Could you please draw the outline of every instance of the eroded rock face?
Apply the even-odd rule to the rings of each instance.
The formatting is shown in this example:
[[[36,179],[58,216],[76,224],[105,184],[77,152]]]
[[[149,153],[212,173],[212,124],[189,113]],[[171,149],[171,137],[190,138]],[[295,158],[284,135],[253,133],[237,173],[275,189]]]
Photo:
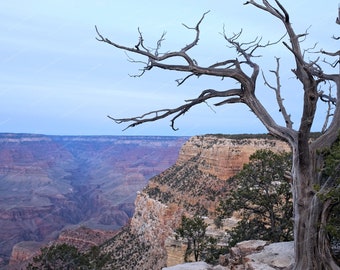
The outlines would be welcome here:
[[[157,265],[153,265],[151,269],[159,269],[167,264],[167,259],[165,242],[175,228],[179,226],[183,210],[178,205],[174,204],[166,205],[158,201],[151,198],[144,192],[139,192],[135,202],[135,212],[130,224],[131,232],[137,236],[140,240],[151,244],[151,250],[147,253],[158,258]],[[149,268],[142,268],[146,270]]]
[[[41,242],[29,241],[23,241],[25,242],[20,242],[14,245],[12,251],[12,255],[9,263],[9,267],[13,269],[21,269],[21,266],[30,260],[39,253],[42,244]]]
[[[151,198],[147,194],[143,192],[139,192],[136,199],[135,204],[135,212],[130,222],[131,230],[134,233],[141,236],[146,241],[152,243],[159,243],[164,247],[164,242],[169,235],[169,231],[176,227],[180,222],[183,211],[178,205],[174,204],[166,205],[158,201]]]
[[[190,138],[183,146],[180,151],[179,157],[176,163],[179,165],[187,162],[195,156],[199,156],[205,162],[198,162],[198,169],[202,171],[218,177],[219,179],[226,180],[241,170],[243,165],[249,161],[249,156],[259,149],[269,149],[275,152],[282,151],[290,151],[289,147],[285,142],[271,138],[230,138],[225,136],[210,135],[196,136]]]
[[[270,149],[275,152],[284,150],[289,151],[288,145],[280,141],[273,139],[242,139],[240,140],[211,135],[205,136],[197,136],[193,137],[186,142],[181,149],[179,157],[175,165],[150,180],[148,186],[141,192],[137,196],[135,203],[135,213],[131,221],[131,230],[141,237],[155,246],[159,247],[159,258],[164,254],[164,248],[169,252],[174,250],[165,246],[164,243],[171,243],[174,241],[166,241],[172,236],[174,231],[180,224],[180,219],[183,214],[195,214],[197,212],[203,216],[212,216],[220,199],[227,194],[229,188],[231,188],[227,180],[241,169],[244,163],[249,162],[249,156],[259,149]],[[174,259],[178,255],[167,254]]]
[[[48,243],[37,242],[31,241],[26,241],[20,242],[14,245],[12,251],[11,256],[8,267],[10,269],[26,269],[27,265],[32,261],[33,257],[38,256],[41,252],[41,248],[54,245],[62,244],[66,244],[74,246],[81,252],[85,252],[89,251],[91,247],[98,246],[102,244],[116,235],[119,231],[111,231],[95,230],[84,227],[77,227],[63,230],[57,239]]]
[[[79,228],[69,229],[62,231],[56,241],[53,241],[51,244],[55,245],[60,244],[66,244],[71,245],[76,247],[79,251],[84,252],[88,251],[92,246],[98,246],[116,235],[118,231],[107,231],[95,229],[91,229],[84,227],[77,227]]]
[[[195,136],[189,139],[182,147],[176,164],[171,167],[159,175],[152,178],[144,190],[150,197],[166,205],[175,204],[186,211],[192,214],[197,213],[203,216],[212,216],[221,198],[227,195],[229,191],[233,188],[227,180],[241,170],[244,164],[248,162],[251,154],[260,149],[270,149],[275,152],[282,151],[290,151],[288,145],[283,142],[278,140],[265,138],[259,139],[254,138],[246,139],[237,139],[213,135]]]
[[[67,226],[80,224],[94,229],[109,230],[114,230],[126,224],[133,214],[136,192],[144,187],[147,183],[149,178],[156,175],[175,163],[180,147],[188,139],[184,137],[126,136],[51,136],[24,134],[0,134],[0,228],[6,228],[0,231],[0,267],[8,262],[12,248],[17,242],[28,241],[46,242],[56,239],[61,230]]]

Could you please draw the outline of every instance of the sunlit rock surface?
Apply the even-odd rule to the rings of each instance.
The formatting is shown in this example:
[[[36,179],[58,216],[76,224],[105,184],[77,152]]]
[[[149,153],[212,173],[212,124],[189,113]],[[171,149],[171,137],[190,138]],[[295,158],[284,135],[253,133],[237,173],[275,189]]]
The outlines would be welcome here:
[[[251,154],[260,149],[270,149],[275,152],[282,151],[290,151],[287,144],[273,138],[241,138],[213,135],[195,136],[191,138],[182,146],[177,162],[162,173],[152,178],[145,189],[138,194],[135,202],[136,210],[131,222],[131,230],[137,234],[142,239],[146,239],[159,249],[159,257],[164,253],[164,247],[167,254],[167,267],[183,262],[183,246],[174,244],[173,237],[174,229],[179,226],[183,214],[193,214],[198,213],[206,218],[211,225],[209,229],[214,227],[212,220],[219,200],[225,196],[231,188],[227,180],[240,170],[244,163],[248,162]]]

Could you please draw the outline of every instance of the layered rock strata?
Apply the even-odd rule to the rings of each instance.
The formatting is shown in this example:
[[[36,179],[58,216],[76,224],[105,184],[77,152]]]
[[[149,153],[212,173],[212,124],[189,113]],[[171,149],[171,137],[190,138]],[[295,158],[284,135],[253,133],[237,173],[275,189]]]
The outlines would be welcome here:
[[[144,187],[151,177],[158,174],[175,163],[180,147],[188,139],[184,137],[132,136],[52,136],[25,134],[0,134],[0,227],[4,228],[0,232],[0,267],[8,263],[13,246],[23,241],[28,241],[27,245],[22,244],[13,249],[15,258],[17,250],[28,250],[32,242],[46,243],[57,238],[59,233],[69,226],[78,225],[100,230],[116,230],[126,224],[133,215],[136,192]]]
[[[119,231],[112,231],[94,230],[84,227],[77,227],[63,230],[57,239],[46,244],[45,247],[55,245],[61,244],[65,244],[70,245],[75,247],[81,252],[88,252],[92,247],[99,246],[116,235]],[[32,261],[34,257],[39,255],[41,252],[42,242],[27,241],[23,241],[18,243],[13,246],[11,257],[9,262],[8,269],[25,269],[28,264]]]
[[[181,149],[178,159],[175,164],[159,175],[152,178],[146,188],[138,193],[135,203],[135,212],[131,221],[129,230],[138,241],[144,241],[150,247],[146,253],[148,256],[143,257],[143,262],[138,270],[149,269],[151,257],[158,257],[157,263],[151,269],[160,269],[165,266],[182,262],[182,257],[178,262],[172,254],[173,246],[172,236],[174,231],[180,224],[182,214],[191,215],[196,213],[213,218],[215,210],[219,200],[229,192],[230,186],[227,180],[240,170],[244,163],[248,162],[251,154],[260,149],[270,149],[276,152],[281,151],[290,151],[288,145],[281,141],[270,138],[232,138],[221,136],[207,135],[193,137],[186,142]],[[171,262],[166,258],[172,258]]]

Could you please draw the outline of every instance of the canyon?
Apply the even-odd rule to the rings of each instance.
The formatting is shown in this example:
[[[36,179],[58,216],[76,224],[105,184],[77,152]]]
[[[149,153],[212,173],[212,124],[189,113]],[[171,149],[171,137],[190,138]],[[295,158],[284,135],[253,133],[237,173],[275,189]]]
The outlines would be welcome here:
[[[105,231],[109,232],[108,237],[128,222],[134,213],[134,203],[137,191],[142,190],[147,184],[150,178],[160,173],[175,163],[180,147],[189,138],[183,137],[131,136],[50,136],[31,134],[19,134],[1,133],[0,138],[0,227],[0,268],[8,264],[11,253],[13,264],[26,259],[29,254],[38,250],[45,244],[57,238],[63,230],[81,227],[90,228],[98,233]],[[65,238],[65,232],[60,236]]]
[[[204,135],[188,138],[169,138],[165,144],[160,138],[136,143],[140,138],[126,138],[129,142],[115,142],[110,138],[109,146],[92,146],[87,154],[81,150],[63,139],[62,149],[73,149],[58,154],[62,157],[57,163],[68,169],[58,171],[63,177],[58,177],[58,185],[46,196],[36,195],[41,187],[48,188],[43,183],[55,183],[48,177],[42,182],[25,197],[26,206],[34,203],[42,211],[49,207],[55,207],[55,203],[62,200],[68,211],[60,207],[58,213],[64,213],[56,219],[69,219],[66,226],[47,230],[51,233],[45,239],[45,243],[66,243],[74,245],[81,249],[96,245],[99,249],[98,259],[103,260],[103,269],[160,269],[183,263],[184,244],[175,238],[174,231],[179,225],[183,214],[189,216],[196,214],[203,216],[209,225],[207,230],[209,234],[220,237],[220,242],[224,241],[224,229],[235,224],[233,219],[225,220],[223,228],[217,229],[213,222],[218,201],[226,196],[231,188],[228,182],[248,161],[251,154],[260,149],[269,149],[275,152],[291,151],[286,143],[267,135]],[[21,269],[14,267],[24,265],[25,261],[37,253],[40,246],[35,246],[39,239],[20,241],[13,247],[10,269]],[[77,189],[82,196],[79,202],[85,210],[87,205],[92,205],[86,216],[77,216],[77,204],[68,198]],[[89,160],[82,166],[76,166],[66,161],[73,156],[81,157],[80,161]],[[71,185],[70,171],[80,176],[79,185]],[[88,158],[95,149],[105,153],[98,154],[96,158]],[[40,228],[38,221],[42,214],[36,214],[34,228]],[[45,164],[50,159],[46,157],[38,164]],[[118,145],[125,151],[114,151]],[[40,170],[33,166],[25,170]],[[118,180],[108,177],[119,175]],[[72,140],[83,141],[82,138],[72,138]],[[23,196],[17,203],[23,202]],[[153,148],[154,143],[160,148]],[[98,159],[100,155],[106,159]],[[148,162],[145,156],[150,156]],[[126,165],[129,160],[131,166]],[[49,166],[54,162],[49,161]],[[50,227],[50,222],[45,227]]]
[[[223,229],[217,229],[213,223],[216,207],[220,199],[227,195],[230,188],[227,180],[238,172],[249,159],[250,155],[259,149],[270,149],[275,152],[290,151],[289,145],[270,136],[238,136],[206,135],[192,137],[182,147],[176,163],[160,174],[150,179],[147,186],[138,193],[135,202],[135,212],[128,226],[109,241],[100,246],[101,250],[101,255],[108,259],[103,269],[136,269],[140,270],[157,269],[178,264],[183,262],[183,244],[175,238],[174,231],[180,224],[182,215],[190,216],[198,214],[204,217],[209,226],[207,230],[212,234],[221,236],[223,242],[224,228],[236,223],[232,220],[226,220]]]

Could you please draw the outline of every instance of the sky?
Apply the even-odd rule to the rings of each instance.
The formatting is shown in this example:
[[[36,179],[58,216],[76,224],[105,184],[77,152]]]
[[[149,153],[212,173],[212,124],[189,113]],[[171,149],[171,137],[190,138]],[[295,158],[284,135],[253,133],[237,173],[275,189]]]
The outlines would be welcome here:
[[[29,133],[52,135],[151,135],[188,136],[211,133],[266,133],[265,129],[256,117],[243,105],[229,105],[217,108],[211,106],[213,102],[192,109],[176,122],[176,127],[180,129],[175,132],[170,128],[170,118],[122,131],[127,125],[117,125],[107,117],[132,117],[157,109],[170,108],[180,105],[186,100],[198,96],[201,91],[207,88],[222,90],[234,87],[234,83],[216,78],[192,78],[178,88],[175,80],[185,76],[179,73],[153,69],[137,79],[131,76],[138,73],[141,66],[128,61],[129,57],[140,59],[96,40],[95,24],[104,36],[120,44],[133,47],[138,41],[138,28],[140,29],[148,46],[154,47],[161,34],[166,31],[166,38],[162,46],[163,52],[180,49],[193,40],[195,33],[181,25],[195,26],[204,12],[211,10],[202,23],[199,45],[192,50],[192,55],[201,65],[210,65],[218,61],[236,58],[236,51],[228,47],[221,33],[223,29],[230,35],[243,29],[242,40],[249,41],[261,36],[264,43],[277,40],[285,33],[278,20],[250,5],[244,6],[241,0],[223,0],[205,1],[201,0],[143,1],[127,0],[123,1],[93,0],[27,0],[0,1],[0,132]],[[339,28],[335,23],[338,6],[337,0],[320,1],[300,0],[296,1],[283,1],[297,33],[310,32],[302,46],[309,48],[317,43],[317,48],[332,51],[338,50],[339,44],[330,38],[335,34],[339,36]],[[281,71],[282,92],[288,111],[292,115],[294,123],[298,123],[302,107],[299,101],[302,93],[291,71],[292,59],[287,49],[280,43],[259,52],[263,57],[256,59],[270,81],[275,82],[268,71],[275,68],[275,56],[282,58]],[[282,122],[272,91],[264,86],[259,77],[257,93],[272,115]],[[323,123],[325,108],[320,106],[320,117],[316,119],[315,130]]]

